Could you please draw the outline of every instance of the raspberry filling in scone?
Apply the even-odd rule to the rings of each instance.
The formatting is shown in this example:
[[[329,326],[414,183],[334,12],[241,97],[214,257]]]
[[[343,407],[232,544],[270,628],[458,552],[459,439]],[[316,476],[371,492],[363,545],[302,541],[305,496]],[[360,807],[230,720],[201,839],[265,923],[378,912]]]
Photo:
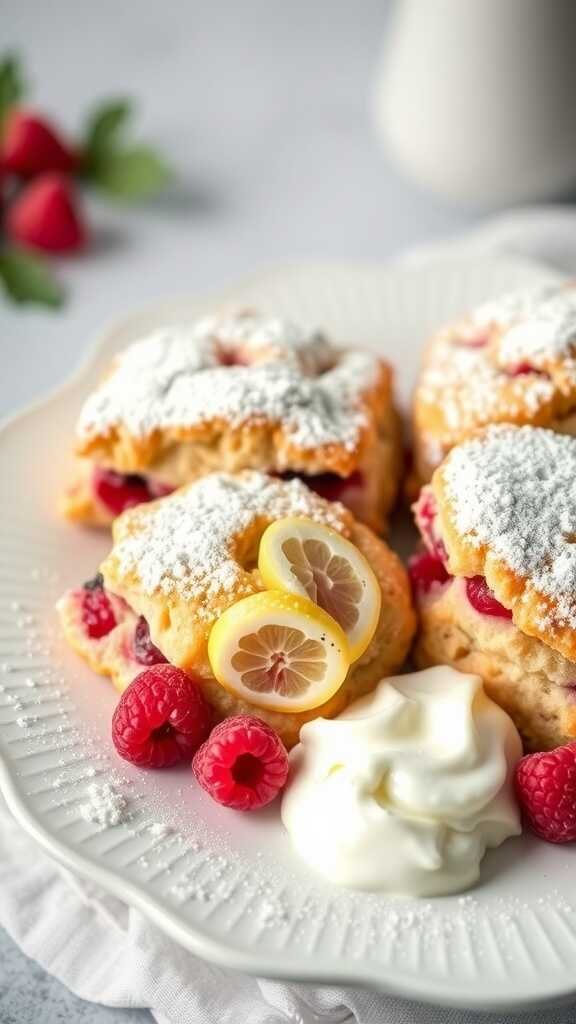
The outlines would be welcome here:
[[[94,499],[100,504],[114,517],[128,509],[171,493],[172,488],[152,479],[136,474],[124,474],[97,466],[93,469],[92,480]]]
[[[421,484],[429,481],[432,473],[452,447],[466,440],[481,428],[498,423],[544,426],[562,433],[576,434],[576,288],[571,281],[505,295],[482,305],[462,320],[443,329],[432,339],[426,351],[414,395],[413,411],[414,462],[415,478]]]
[[[342,505],[326,501],[297,480],[285,481],[250,470],[237,475],[212,474],[158,501],[126,511],[113,523],[114,545],[95,580],[65,594],[59,602],[59,614],[69,643],[98,673],[108,675],[121,693],[143,670],[165,662],[188,673],[198,682],[217,720],[241,713],[263,718],[289,747],[297,740],[301,723],[319,715],[332,717],[356,697],[371,690],[381,678],[399,669],[409,649],[415,626],[407,576],[395,554]]]
[[[395,500],[401,468],[400,422],[393,405],[391,368],[376,355],[356,348],[339,349],[320,331],[308,330],[286,320],[246,312],[207,317],[196,323],[160,327],[143,336],[118,355],[104,380],[85,402],[77,426],[77,466],[64,498],[64,512],[71,520],[104,525],[126,509],[158,497],[211,472],[256,469],[285,478],[298,477],[324,497],[348,504],[356,516],[379,532],[385,527],[387,516]]]
[[[93,669],[116,679],[117,672],[121,673],[120,690],[145,668],[167,662],[166,658],[151,640],[148,624],[143,616],[138,616],[125,601],[105,588],[102,574],[98,573],[94,578],[75,589],[69,590],[59,603],[59,611],[67,639],[73,648],[85,658]]]
[[[511,714],[529,750],[549,749],[576,737],[576,491],[576,440],[541,428],[498,426],[455,448],[436,471],[429,487],[424,487],[414,509],[424,548],[410,560],[410,574],[421,622],[416,647],[416,662],[423,667],[442,663],[482,676],[489,694]]]

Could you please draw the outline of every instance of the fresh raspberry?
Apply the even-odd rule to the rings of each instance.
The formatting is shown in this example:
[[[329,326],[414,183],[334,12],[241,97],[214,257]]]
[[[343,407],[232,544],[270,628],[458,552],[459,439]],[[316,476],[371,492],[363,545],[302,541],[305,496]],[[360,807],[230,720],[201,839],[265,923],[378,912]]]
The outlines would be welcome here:
[[[271,802],[284,785],[288,774],[288,759],[286,749],[275,731],[261,720],[252,716],[240,715],[224,720],[214,729],[208,739],[196,753],[192,765],[195,776],[201,787],[218,803],[240,810],[253,810]]]
[[[31,177],[47,171],[56,171],[64,173],[71,173],[76,169],[78,161],[72,150],[58,134],[54,127],[46,120],[26,110],[14,110],[8,116],[6,120],[2,145],[2,159],[4,167],[11,173],[23,177]]]
[[[466,592],[469,602],[479,613],[508,620],[512,619],[512,612],[508,609],[498,602],[483,576],[479,575],[466,579]]]
[[[527,755],[520,760],[516,768],[516,792],[528,825],[537,836],[549,842],[559,844],[576,841],[576,742],[555,749],[555,750]]]
[[[86,240],[86,231],[81,218],[70,181],[65,176],[51,172],[44,174],[30,182],[17,197],[8,209],[6,223],[8,233],[13,240],[27,246],[53,252],[63,253],[75,251],[83,247]]]
[[[112,470],[95,467],[92,482],[95,495],[108,510],[115,516],[130,508],[170,493],[170,488],[139,475],[133,474],[122,474]]]
[[[140,673],[125,690],[116,707],[112,721],[112,739],[119,756],[141,767],[162,768],[190,759],[209,734],[212,722],[212,713],[198,682],[183,671],[169,664],[158,664]]]
[[[107,635],[118,624],[110,601],[103,588],[103,576],[99,574],[83,585],[81,601],[82,615],[82,621],[90,638],[99,639]]]
[[[132,644],[134,657],[140,664],[148,666],[167,662],[167,660],[158,648],[151,641],[148,623],[144,617],[140,616],[137,623]]]
[[[444,584],[451,578],[442,560],[425,549],[410,558],[408,562],[408,570],[414,593],[428,593],[435,584]]]

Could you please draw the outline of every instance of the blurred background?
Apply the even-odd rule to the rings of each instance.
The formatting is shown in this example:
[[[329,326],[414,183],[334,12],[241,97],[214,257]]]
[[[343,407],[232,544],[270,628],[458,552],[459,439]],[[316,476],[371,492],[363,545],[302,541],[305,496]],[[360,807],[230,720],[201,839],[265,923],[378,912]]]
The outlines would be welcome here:
[[[476,215],[451,206],[410,182],[387,156],[373,125],[370,108],[391,7],[389,0],[365,0],[359,5],[337,0],[272,2],[261,0],[194,2],[142,0],[138,3],[0,0],[2,47],[21,54],[30,88],[29,104],[73,136],[93,105],[105,97],[132,96],[136,103],[134,133],[153,143],[173,168],[174,182],[154,200],[128,207],[90,194],[85,201],[91,244],[80,256],[57,261],[56,268],[68,294],[65,306],[56,313],[37,307],[1,304],[3,381],[0,397],[0,413],[6,413],[59,382],[80,357],[92,333],[104,323],[141,304],[184,292],[205,292],[262,267],[294,260],[387,260],[411,243],[461,231]]]

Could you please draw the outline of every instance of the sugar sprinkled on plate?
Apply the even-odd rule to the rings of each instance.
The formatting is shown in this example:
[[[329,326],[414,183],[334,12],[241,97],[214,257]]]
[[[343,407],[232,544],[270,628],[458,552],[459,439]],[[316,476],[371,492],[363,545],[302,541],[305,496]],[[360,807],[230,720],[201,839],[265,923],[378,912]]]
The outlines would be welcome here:
[[[110,783],[92,783],[87,790],[88,800],[80,806],[80,814],[85,821],[99,825],[104,828],[116,826],[122,823],[127,806],[127,799],[121,792]]]

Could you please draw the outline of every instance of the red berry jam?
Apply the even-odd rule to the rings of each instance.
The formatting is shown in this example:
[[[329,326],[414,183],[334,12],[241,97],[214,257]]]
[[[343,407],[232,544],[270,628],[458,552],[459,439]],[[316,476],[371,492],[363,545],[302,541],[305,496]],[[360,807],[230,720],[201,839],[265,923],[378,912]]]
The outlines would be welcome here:
[[[133,639],[133,652],[135,660],[143,665],[148,666],[167,662],[167,660],[158,648],[151,641],[148,624],[144,617],[140,616],[137,623]]]
[[[110,601],[103,588],[103,581],[100,573],[94,579],[87,582],[82,589],[82,621],[90,638],[99,639],[107,635],[118,624]]]
[[[359,470],[344,478],[332,473],[327,473],[315,475],[306,475],[289,471],[280,475],[283,480],[299,479],[320,496],[331,502],[340,501],[354,512],[356,508],[360,511],[364,490],[364,479]]]
[[[219,347],[217,359],[220,365],[228,367],[239,366],[246,366],[250,365],[248,360],[237,349],[230,347],[222,346]]]
[[[516,377],[529,374],[546,377],[550,376],[544,371],[536,368],[527,362],[521,362],[521,363],[507,371],[508,375],[512,377]]]
[[[444,562],[428,551],[424,550],[411,557],[408,563],[408,570],[414,593],[427,593],[437,584],[443,585],[451,578],[445,567]]]
[[[508,620],[512,619],[512,612],[508,609],[498,602],[483,576],[477,575],[466,580],[466,592],[469,602],[479,613]]]
[[[438,528],[437,502],[430,486],[424,486],[421,491],[418,500],[413,507],[416,524],[426,547],[434,557],[445,563],[447,562],[447,553],[445,545]]]
[[[302,476],[303,481],[317,494],[329,501],[341,501],[346,505],[352,493],[363,489],[363,480],[361,472],[357,471],[346,478],[342,478],[335,474],[327,473],[314,476]]]
[[[480,348],[485,347],[488,341],[488,336],[483,333],[474,334],[461,336],[453,340],[452,344],[458,347],[471,348]]]
[[[96,497],[114,516],[118,515],[127,509],[170,493],[172,489],[158,482],[136,474],[122,474],[112,470],[96,467],[93,476],[93,486]]]

